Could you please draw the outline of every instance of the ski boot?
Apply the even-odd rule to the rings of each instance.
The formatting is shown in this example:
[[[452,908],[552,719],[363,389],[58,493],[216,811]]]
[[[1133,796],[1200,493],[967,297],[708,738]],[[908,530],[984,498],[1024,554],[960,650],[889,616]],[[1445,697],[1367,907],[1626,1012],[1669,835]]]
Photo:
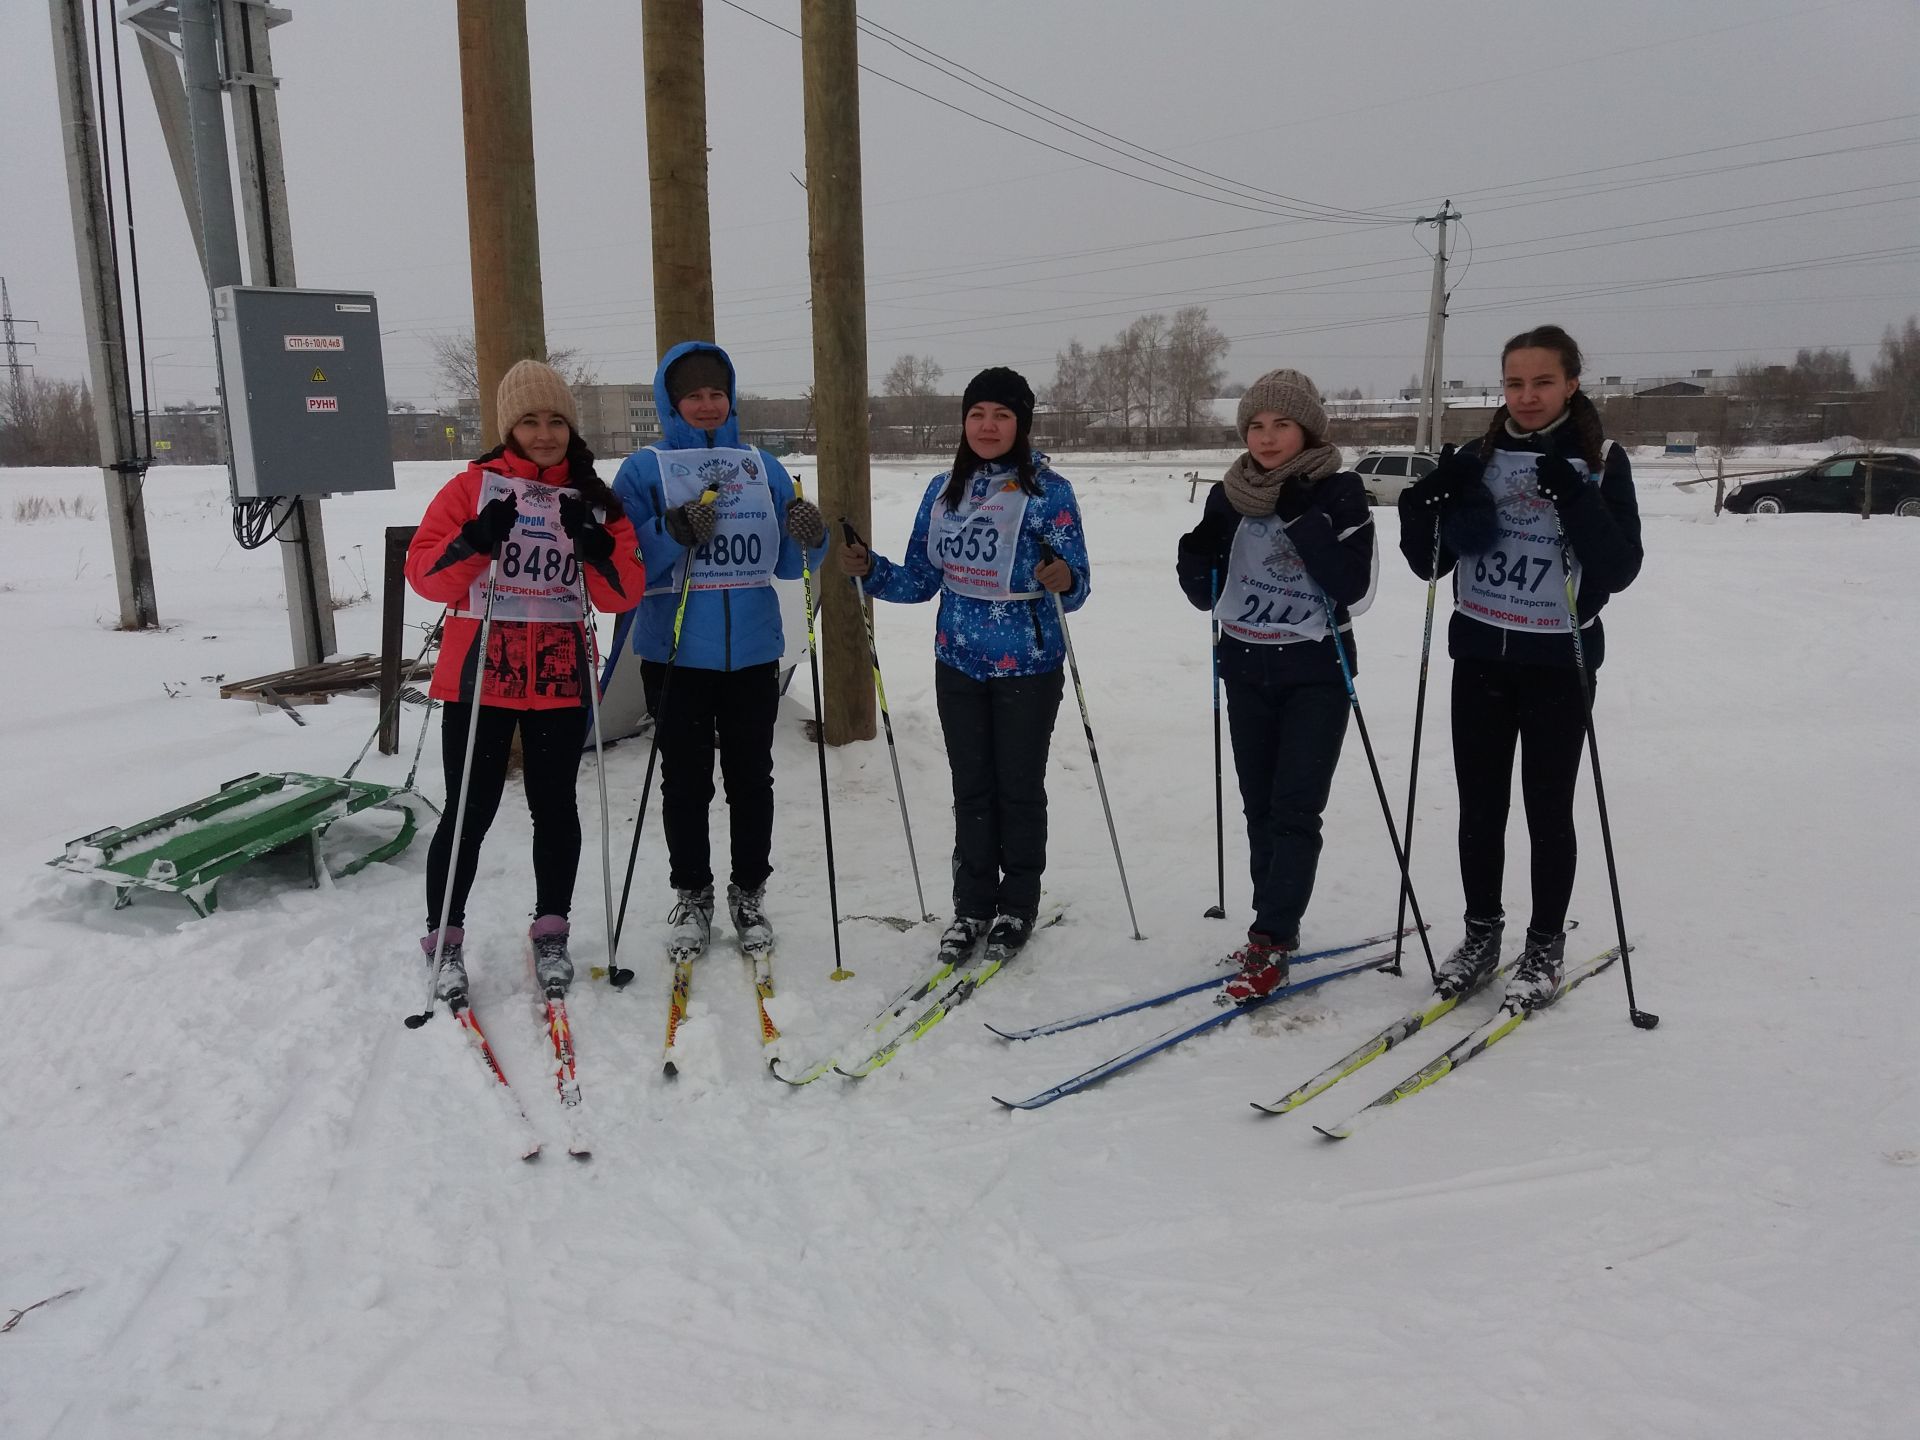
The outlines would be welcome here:
[[[566,917],[548,914],[537,917],[530,928],[529,935],[533,945],[535,978],[543,993],[550,998],[563,998],[574,979],[574,968],[568,950],[570,927]]]
[[[741,951],[750,956],[773,950],[775,936],[763,910],[765,891],[764,884],[748,890],[730,882],[727,891],[729,910]]]
[[[1458,999],[1480,986],[1497,967],[1504,919],[1483,920],[1466,917],[1464,938],[1439,965],[1435,982],[1436,993],[1446,999]]]
[[[966,964],[981,940],[988,933],[992,922],[985,918],[957,915],[941,936],[939,958],[942,963],[953,968],[960,968]]]
[[[1562,977],[1566,937],[1564,933],[1541,934],[1530,927],[1506,989],[1504,1003],[1507,1009],[1517,1012],[1531,1010],[1551,1002],[1558,990]]]
[[[709,884],[697,889],[676,889],[676,901],[669,915],[670,931],[668,941],[670,955],[676,962],[703,955],[709,944],[714,903],[713,886]]]
[[[1249,932],[1246,945],[1230,957],[1239,965],[1238,973],[1228,979],[1222,989],[1222,1002],[1242,1005],[1267,996],[1286,985],[1289,977],[1289,961],[1298,943],[1277,942],[1261,932]]]
[[[987,933],[985,951],[988,959],[1004,964],[1019,954],[1032,934],[1034,917],[1028,916],[1001,914],[996,917]]]
[[[445,928],[439,967],[435,979],[436,997],[456,1009],[467,1002],[468,979],[464,966],[463,949],[464,927],[450,926]],[[424,954],[431,963],[442,932],[436,931],[423,936],[420,942]]]

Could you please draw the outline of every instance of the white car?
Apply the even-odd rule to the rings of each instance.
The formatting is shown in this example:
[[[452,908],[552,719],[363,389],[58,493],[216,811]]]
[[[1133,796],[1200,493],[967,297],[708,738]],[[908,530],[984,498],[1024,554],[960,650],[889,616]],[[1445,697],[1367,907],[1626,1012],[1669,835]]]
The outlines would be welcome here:
[[[1353,468],[1360,475],[1371,504],[1394,505],[1407,486],[1430,473],[1437,463],[1435,457],[1424,452],[1395,452],[1373,451],[1362,457]]]

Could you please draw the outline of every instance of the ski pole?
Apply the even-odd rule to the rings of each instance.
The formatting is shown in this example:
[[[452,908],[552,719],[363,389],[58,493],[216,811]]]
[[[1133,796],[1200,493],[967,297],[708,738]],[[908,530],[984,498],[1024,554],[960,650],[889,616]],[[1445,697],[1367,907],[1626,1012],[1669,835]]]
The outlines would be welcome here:
[[[1352,711],[1355,718],[1400,874],[1402,894],[1410,904],[1430,972],[1437,982],[1437,966],[1433,956],[1426,926],[1411,883],[1407,855],[1395,827],[1390,804],[1355,687],[1352,671],[1336,621],[1335,608],[1331,598],[1323,594],[1322,599],[1331,636]]]
[[[1214,771],[1214,793],[1216,817],[1216,850],[1218,897],[1216,904],[1203,912],[1204,918],[1225,918],[1224,899],[1224,819],[1219,658],[1220,627],[1217,616],[1211,612],[1217,607],[1219,595],[1219,578],[1217,570],[1210,569],[1210,592],[1212,603],[1210,610],[1210,654]]]
[[[428,630],[425,641],[412,663],[401,675],[393,696],[382,710],[371,733],[354,761],[346,770],[343,779],[351,779],[372,748],[389,716],[399,704],[406,683],[416,678],[425,658],[444,622],[446,610]]]
[[[599,794],[602,861],[603,899],[608,940],[607,968],[610,976],[618,966],[611,875],[610,810],[604,761],[604,750],[599,689],[599,655],[584,567],[579,571],[579,592],[582,615],[582,628],[589,664],[585,680],[590,705]]]
[[[848,576],[856,592],[856,601],[864,622],[876,692],[889,754],[921,918],[925,923],[935,919],[925,903],[889,709],[883,683],[871,604],[862,591],[858,577]],[[865,543],[844,516],[841,522],[845,541],[865,548]]]
[[[418,1029],[434,1017],[437,1007],[438,977],[444,953],[448,914],[458,870],[473,760],[486,673],[487,652],[500,559],[495,555],[490,558],[481,623],[474,650],[474,686],[447,872],[435,932],[435,946],[430,967],[427,1002],[422,1012],[404,1017],[407,1028]]]
[[[1563,574],[1577,671],[1581,685],[1585,731],[1593,776],[1618,939],[1621,970],[1624,979],[1631,1023],[1637,1028],[1650,1030],[1658,1025],[1660,1017],[1636,1006],[1622,902],[1593,719],[1593,688],[1586,664],[1573,576],[1566,559],[1568,549],[1564,530],[1556,507],[1556,528],[1562,543]]]
[[[1049,592],[1053,600],[1081,715],[1095,777],[1113,848],[1135,940],[1143,940],[1135,913],[1093,732],[1088,708],[1066,617],[1064,604],[1058,592]],[[1040,548],[1044,561],[1049,562],[1059,558],[1049,545],[1041,541]]]
[[[822,810],[835,957],[835,967],[828,978],[837,982],[852,978],[855,973],[845,968],[842,954],[835,860],[831,826],[829,786],[825,750],[824,728],[810,563],[806,546],[801,545],[803,598],[806,614],[808,653],[812,685],[817,755],[822,797]],[[801,483],[797,477],[793,481],[795,499],[805,499]]]
[[[639,846],[659,749],[659,739],[677,658],[690,591],[694,556],[689,552],[678,598],[669,653],[656,707],[642,792],[613,931],[607,974],[609,985],[620,989],[633,979],[634,971],[614,965],[612,951],[617,950],[630,895]],[[701,495],[699,504],[710,505],[719,497],[717,490],[709,489]]]
[[[1417,689],[1407,804],[1403,832],[1403,844],[1409,868],[1414,824],[1416,794],[1435,607],[1441,547],[1439,523],[1436,516]],[[1401,975],[1407,900],[1411,890],[1403,884],[1397,915],[1394,960],[1388,972]]]

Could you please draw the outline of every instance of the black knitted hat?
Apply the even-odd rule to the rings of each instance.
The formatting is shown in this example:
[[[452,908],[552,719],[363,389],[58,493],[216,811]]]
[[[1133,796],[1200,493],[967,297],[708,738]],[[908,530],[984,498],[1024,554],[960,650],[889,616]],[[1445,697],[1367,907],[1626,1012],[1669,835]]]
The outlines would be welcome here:
[[[969,382],[963,394],[962,417],[975,405],[984,401],[1001,405],[1015,413],[1019,432],[1026,433],[1031,427],[1036,399],[1026,379],[1009,367],[993,367],[982,371]]]

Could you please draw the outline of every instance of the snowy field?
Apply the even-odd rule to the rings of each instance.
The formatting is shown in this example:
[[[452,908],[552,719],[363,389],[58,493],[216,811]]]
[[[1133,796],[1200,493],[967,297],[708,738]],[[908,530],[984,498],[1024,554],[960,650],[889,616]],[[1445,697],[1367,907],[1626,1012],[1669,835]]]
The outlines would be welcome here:
[[[158,469],[147,500],[163,631],[120,634],[97,472],[0,471],[0,605],[8,765],[0,832],[0,1317],[72,1288],[0,1337],[0,1435],[12,1440],[475,1436],[1768,1437],[1911,1435],[1920,1404],[1920,990],[1915,749],[1920,523],[1834,516],[1716,517],[1691,461],[1638,460],[1648,563],[1612,608],[1596,714],[1641,1002],[1665,1023],[1635,1031],[1613,973],[1341,1146],[1312,1132],[1397,1080],[1477,1020],[1484,999],[1289,1117],[1253,1113],[1422,996],[1424,969],[1345,980],[1211,1034],[1046,1110],[1009,1116],[988,1098],[1029,1094],[1174,1023],[1163,1010],[1013,1047],[980,1027],[1044,1020],[1199,975],[1243,933],[1249,886],[1229,774],[1228,922],[1201,918],[1214,893],[1207,626],[1173,585],[1173,539],[1199,516],[1179,475],[1218,456],[1070,457],[1095,556],[1093,598],[1072,624],[1146,944],[1132,941],[1071,694],[1054,739],[1049,897],[1068,908],[1014,968],[873,1079],[790,1090],[765,1075],[744,963],[722,947],[698,971],[682,1077],[663,1080],[665,874],[655,811],[622,955],[641,975],[624,993],[582,983],[572,1009],[596,1158],[523,1165],[452,1023],[402,1029],[419,1000],[424,839],[395,862],[313,891],[297,863],[265,863],[227,883],[215,918],[148,894],[116,913],[109,890],[44,868],[71,837],[172,809],[247,771],[344,771],[375,721],[366,696],[285,713],[217,697],[217,684],[289,663],[279,556],[233,545],[221,471]],[[804,673],[780,723],[774,915],[786,1055],[810,1060],[924,966],[936,932],[844,924],[852,981],[835,986]],[[559,1137],[523,957],[529,824],[513,790],[489,841],[468,925],[477,1005],[538,1126]],[[931,608],[879,607],[879,637],[930,903],[945,912],[946,774],[931,691]],[[1349,737],[1306,947],[1391,928],[1396,878],[1360,745]],[[841,910],[852,916],[914,913],[883,744],[831,754]],[[1379,598],[1360,623],[1361,693],[1397,813],[1404,800],[1424,590],[1399,561],[1391,512]],[[327,503],[334,592],[343,651],[376,649],[382,527],[414,521],[450,466],[401,465],[398,491]],[[1444,655],[1428,708],[1414,877],[1442,947],[1458,933]],[[1590,787],[1583,784],[1578,956],[1608,944],[1612,922]],[[931,462],[875,468],[876,546],[897,556]],[[576,954],[599,958],[598,797],[588,758]],[[647,752],[628,743],[608,755],[616,847],[624,857]],[[409,707],[402,755],[368,760],[367,778],[400,781],[420,715]],[[1507,907],[1525,916],[1524,842],[1515,816]],[[78,502],[80,514],[22,519],[30,497]],[[437,729],[422,774],[438,801]]]

